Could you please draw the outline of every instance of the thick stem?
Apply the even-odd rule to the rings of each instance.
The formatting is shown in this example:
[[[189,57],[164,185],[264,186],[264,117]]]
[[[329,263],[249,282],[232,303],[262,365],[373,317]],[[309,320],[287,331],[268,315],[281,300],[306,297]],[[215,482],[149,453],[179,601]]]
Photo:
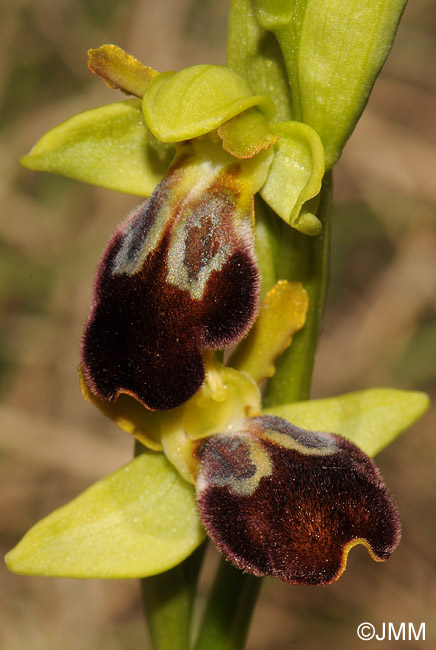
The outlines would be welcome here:
[[[281,243],[278,277],[282,279],[301,281],[309,295],[309,308],[306,323],[303,329],[295,335],[292,344],[276,362],[276,373],[269,382],[264,397],[264,406],[266,407],[309,398],[312,374],[317,344],[320,331],[327,286],[328,276],[330,217],[332,198],[332,173],[328,172],[323,182],[320,204],[317,214],[323,225],[323,230],[320,236],[312,238],[302,234],[284,224]]]
[[[197,642],[194,650],[240,650],[244,648],[249,629],[251,619],[262,582],[262,580],[249,574],[244,574],[233,566],[222,557],[207,604],[202,625]]]

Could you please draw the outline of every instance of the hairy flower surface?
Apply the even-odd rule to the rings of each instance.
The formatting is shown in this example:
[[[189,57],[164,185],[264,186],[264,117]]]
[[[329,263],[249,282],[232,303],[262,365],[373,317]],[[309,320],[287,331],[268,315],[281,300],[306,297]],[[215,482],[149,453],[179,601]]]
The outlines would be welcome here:
[[[257,576],[272,575],[290,583],[319,585],[333,582],[343,573],[349,549],[357,543],[365,544],[374,560],[386,560],[400,541],[400,526],[398,513],[375,465],[358,447],[338,435],[303,430],[274,415],[243,419],[233,424],[230,431],[201,441],[197,449],[200,469],[196,485],[200,516],[208,533],[218,547],[236,566]]]
[[[113,235],[100,263],[95,287],[93,304],[83,339],[82,354],[83,368],[91,389],[100,397],[115,401],[121,392],[134,396],[150,409],[163,410],[174,408],[187,400],[200,388],[205,376],[201,351],[222,348],[239,339],[252,323],[258,306],[259,280],[254,248],[253,211],[253,193],[241,170],[241,164],[225,155],[225,163],[197,156],[187,146],[187,152],[181,153],[146,203],[139,207]]]

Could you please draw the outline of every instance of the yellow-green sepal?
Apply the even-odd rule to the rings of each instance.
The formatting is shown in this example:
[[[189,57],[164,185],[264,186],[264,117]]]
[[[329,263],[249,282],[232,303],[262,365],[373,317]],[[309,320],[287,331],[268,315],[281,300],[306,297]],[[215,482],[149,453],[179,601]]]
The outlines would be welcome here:
[[[146,89],[143,99],[143,113],[148,126],[154,135],[163,142],[177,142],[201,136],[216,129],[223,123],[255,105],[269,118],[275,113],[272,101],[264,95],[253,95],[247,84],[238,74],[227,67],[214,65],[198,65],[175,72],[165,72],[157,76]]]
[[[302,233],[313,236],[319,234],[322,228],[321,223],[315,214],[318,206],[318,198],[325,169],[323,144],[316,131],[307,125],[299,122],[285,122],[271,125],[271,130],[280,137],[274,146],[274,155],[266,181],[260,192],[263,199],[281,218]]]
[[[370,456],[374,456],[423,415],[428,408],[430,403],[428,395],[421,392],[382,388],[354,392],[330,398],[292,403],[268,408],[262,412],[281,417],[304,429],[336,433],[341,435],[357,445]]]
[[[166,171],[174,155],[174,147],[158,142],[147,128],[142,113],[140,99],[132,99],[89,110],[76,115],[47,132],[21,161],[22,165],[32,170],[52,172],[113,190],[140,196],[149,196]]]
[[[191,554],[203,540],[205,536],[197,514],[194,487],[183,479],[162,453],[149,452],[140,455],[119,470],[94,484],[75,499],[37,523],[5,558],[8,568],[15,573],[34,575],[85,578],[138,578],[158,574],[175,566]]]

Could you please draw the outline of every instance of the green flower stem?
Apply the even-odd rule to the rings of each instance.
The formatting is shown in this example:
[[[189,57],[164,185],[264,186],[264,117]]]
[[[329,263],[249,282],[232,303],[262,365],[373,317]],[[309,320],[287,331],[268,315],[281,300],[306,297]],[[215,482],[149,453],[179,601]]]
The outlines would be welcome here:
[[[303,329],[295,335],[292,344],[277,361],[275,374],[268,383],[263,402],[264,406],[267,407],[309,398],[312,373],[325,300],[328,276],[329,240],[329,225],[332,200],[332,173],[330,172],[324,177],[319,208],[317,214],[323,225],[322,233],[316,237],[309,237],[284,224],[280,246],[278,278],[301,281],[309,295],[309,309],[306,323]]]
[[[252,615],[262,583],[262,579],[246,574],[235,568],[225,559],[221,558],[214,584],[210,593],[198,639],[194,650],[240,650],[244,648]]]
[[[198,577],[204,554],[206,543],[203,543],[189,558],[169,571],[141,580],[144,609],[151,642],[152,650],[189,650],[191,641],[191,629],[192,613]]]

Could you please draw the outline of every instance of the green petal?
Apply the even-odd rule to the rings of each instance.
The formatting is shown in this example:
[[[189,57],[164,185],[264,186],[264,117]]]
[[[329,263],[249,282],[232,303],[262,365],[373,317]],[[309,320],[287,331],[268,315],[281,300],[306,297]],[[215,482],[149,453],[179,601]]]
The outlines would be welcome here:
[[[374,456],[390,443],[402,432],[410,426],[425,413],[429,406],[429,397],[424,393],[419,392],[380,388],[354,392],[331,398],[307,401],[277,406],[267,409],[263,413],[282,417],[300,428],[336,433],[341,435],[357,445],[370,456]]]
[[[320,191],[324,170],[324,152],[320,138],[314,130],[305,124],[294,122],[287,122],[273,125],[271,129],[281,137],[275,145],[275,153],[267,179],[261,191],[261,196],[278,215],[297,230],[309,235],[317,235],[321,230],[321,224],[314,213],[317,207],[316,200]]]
[[[274,108],[270,99],[265,96],[254,96],[245,81],[237,74],[226,66],[198,65],[176,72],[166,72],[159,75],[150,85],[144,94],[143,103],[144,116],[151,131],[162,142],[176,142],[197,137],[216,129],[225,122],[245,110],[256,105],[269,117],[273,114]]]
[[[111,475],[97,482],[71,502],[37,523],[6,557],[7,566],[12,572],[35,575],[86,578],[137,578],[156,574],[168,570],[182,561],[203,541],[204,535],[196,510],[194,487],[183,480],[162,454],[146,453],[139,456]]]
[[[291,343],[294,334],[304,326],[308,307],[308,298],[307,293],[301,283],[281,280],[267,293],[255,322],[247,335],[239,344],[229,359],[228,363],[241,373],[246,373],[259,383],[266,378],[272,377],[275,372],[275,360]]]
[[[268,148],[277,141],[278,136],[271,131],[268,122],[256,108],[251,108],[238,115],[221,125],[218,129],[218,134],[222,141],[223,148],[232,155],[238,158],[245,159],[251,158],[264,149]]]
[[[139,98],[108,105],[81,113],[69,119],[46,133],[33,148],[29,154],[21,159],[23,166],[35,170],[56,173],[110,189],[141,196],[148,196],[163,176],[174,155],[174,149],[158,142],[149,132],[144,122]]]
[[[107,44],[95,49],[88,50],[88,69],[102,79],[107,86],[113,89],[119,89],[126,93],[142,97],[151,80],[157,76],[158,72],[143,64],[131,55],[125,52],[117,46],[111,44]]]

